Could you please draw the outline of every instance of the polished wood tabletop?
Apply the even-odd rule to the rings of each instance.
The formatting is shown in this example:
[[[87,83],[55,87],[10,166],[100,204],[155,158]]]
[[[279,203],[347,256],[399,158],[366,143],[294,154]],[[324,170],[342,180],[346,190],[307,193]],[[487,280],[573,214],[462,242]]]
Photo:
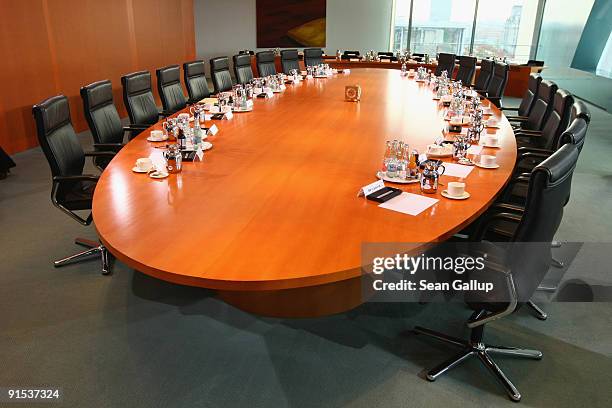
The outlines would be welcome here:
[[[235,114],[232,120],[215,121],[221,132],[208,139],[214,147],[206,152],[203,162],[185,163],[181,173],[158,181],[132,171],[136,160],[150,155],[165,143],[147,143],[148,130],[124,146],[104,171],[95,189],[93,215],[100,239],[117,258],[139,271],[171,282],[226,291],[270,291],[314,287],[359,277],[362,244],[370,242],[436,242],[444,240],[468,224],[486,209],[509,180],[516,158],[514,133],[505,118],[500,117],[501,129],[484,131],[501,136],[501,149],[485,148],[483,154],[496,155],[501,168],[492,170],[475,167],[465,181],[471,197],[463,201],[448,200],[438,193],[430,196],[440,201],[416,217],[380,208],[374,202],[356,197],[361,187],[376,181],[376,173],[381,167],[387,140],[398,139],[421,151],[439,135],[444,125],[443,108],[434,100],[430,86],[401,76],[397,70],[363,69],[325,79],[306,80],[269,99],[256,99],[253,112]],[[362,87],[362,101],[357,103],[344,101],[344,86],[358,84]],[[408,192],[420,194],[418,183],[399,187]],[[456,178],[443,176],[440,181],[446,183]]]

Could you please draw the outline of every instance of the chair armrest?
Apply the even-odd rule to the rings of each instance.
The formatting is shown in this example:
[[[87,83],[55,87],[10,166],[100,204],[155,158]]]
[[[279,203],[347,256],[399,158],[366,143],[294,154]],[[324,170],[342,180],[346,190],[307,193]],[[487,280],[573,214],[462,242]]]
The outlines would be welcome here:
[[[93,146],[95,148],[100,148],[105,149],[103,148],[114,149],[119,149],[126,145],[122,143],[94,143]]]
[[[506,119],[511,122],[526,122],[528,119],[528,117],[514,116],[506,116]]]
[[[510,107],[506,107],[501,109],[504,111],[517,111],[517,113],[519,109],[518,107],[514,107],[508,108]]]
[[[502,202],[500,202],[492,205],[489,209],[490,211],[499,210],[499,212],[510,212],[517,213],[517,215],[522,215],[524,212],[524,207],[514,204]]]
[[[489,213],[485,213],[484,217],[479,224],[476,231],[474,238],[476,242],[482,241],[486,233],[489,229],[491,225],[494,221],[506,221],[513,222],[518,224],[522,220],[522,216],[517,214],[502,212],[500,213],[493,212]]]
[[[162,111],[157,115],[160,117],[165,118],[170,116],[174,114],[176,112]]]
[[[53,180],[54,182],[75,181],[97,181],[99,180],[99,176],[95,175],[75,175],[73,176],[53,176]]]
[[[142,130],[146,129],[151,126],[150,125],[138,124],[129,124],[131,125],[124,126],[123,129],[124,133],[125,131]]]
[[[546,153],[550,155],[554,153],[554,151],[549,149],[540,148],[532,147],[527,147],[523,146],[518,148],[518,153],[534,152],[539,153]]]
[[[497,107],[500,109],[503,107],[501,107],[502,97],[491,97],[487,96],[487,99]]]
[[[115,153],[116,152],[104,151],[88,151],[90,152],[85,152],[85,156],[88,157],[105,157],[103,156],[110,157],[114,157]]]
[[[537,135],[541,135],[542,133],[542,131],[538,130],[521,129],[520,128],[519,133],[526,134]]]

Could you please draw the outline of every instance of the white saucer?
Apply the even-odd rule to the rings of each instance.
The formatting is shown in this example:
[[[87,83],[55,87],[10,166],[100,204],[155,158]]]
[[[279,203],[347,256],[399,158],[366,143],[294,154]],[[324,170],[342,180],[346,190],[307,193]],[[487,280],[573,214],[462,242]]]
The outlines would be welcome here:
[[[481,168],[488,169],[496,169],[500,167],[499,163],[492,166],[488,166],[482,165],[482,164],[478,162],[474,162],[474,165]]]
[[[144,174],[148,173],[153,169],[147,170],[142,170],[135,166],[135,167],[132,168],[132,171],[136,173]]]
[[[234,107],[232,108],[233,112],[239,113],[244,112],[248,112],[253,111],[253,107],[243,108],[236,108]]]
[[[465,190],[462,196],[453,196],[448,194],[447,190],[442,190],[441,193],[442,196],[449,199],[458,200],[464,200],[470,197],[470,194],[466,191]]]
[[[153,138],[150,135],[146,140],[150,142],[163,142],[168,140],[168,137],[166,136],[161,139]]]
[[[491,124],[485,123],[485,127],[489,129],[500,129],[500,125],[497,123]]]
[[[501,145],[498,144],[498,145],[481,144],[480,144],[480,146],[488,148],[501,148]]]
[[[150,172],[149,177],[156,179],[163,179],[169,176],[169,173],[162,173],[158,171],[155,171],[151,173]]]
[[[419,181],[419,177],[418,177],[414,179],[407,179],[395,178],[387,177],[385,174],[384,176],[380,170],[378,173],[377,171],[377,178],[381,179],[388,182],[399,184],[407,184],[418,183]]]

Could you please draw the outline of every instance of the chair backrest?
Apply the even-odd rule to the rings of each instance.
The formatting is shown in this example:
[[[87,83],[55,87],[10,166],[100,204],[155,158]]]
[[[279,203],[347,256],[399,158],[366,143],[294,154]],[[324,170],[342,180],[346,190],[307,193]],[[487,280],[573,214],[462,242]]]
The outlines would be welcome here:
[[[264,77],[277,74],[275,63],[275,57],[274,52],[270,51],[264,51],[256,53],[257,70],[258,68],[259,77]]]
[[[281,51],[281,63],[284,74],[290,74],[290,71],[294,69],[300,71],[299,62],[299,57],[297,49],[292,49],[286,50]]]
[[[304,60],[305,66],[312,66],[321,64],[323,60],[322,55],[323,57],[323,50],[319,48],[305,48],[303,52],[304,56]]]
[[[528,87],[523,97],[520,105],[518,109],[518,115],[526,117],[530,114],[532,108],[535,102],[538,91],[542,78],[539,74],[533,74],[530,75],[528,82]]]
[[[49,164],[53,176],[69,176],[82,175],[85,161],[85,157],[84,152],[78,140],[71,122],[69,105],[67,97],[63,95],[59,95],[47,99],[33,106],[33,113],[36,125],[38,139],[42,149]]]
[[[195,103],[205,98],[210,96],[210,90],[208,86],[208,82],[205,75],[205,66],[204,61],[200,60],[188,62],[183,64],[184,78],[189,97],[189,103]]]
[[[465,56],[459,56],[459,66],[455,80],[457,81],[461,81],[464,86],[471,86],[474,75],[476,68],[476,63],[477,61],[475,57]]]
[[[531,130],[542,130],[543,127],[552,109],[554,96],[558,88],[554,82],[546,80],[542,80],[540,84],[535,102],[532,108],[527,120],[524,125],[525,128]]]
[[[448,77],[452,78],[453,73],[455,65],[455,54],[443,53],[439,53],[438,57],[437,66],[434,73],[436,76],[440,76],[443,71],[447,71]]]
[[[118,143],[123,143],[124,135],[122,123],[119,115],[113,100],[112,85],[109,80],[102,80],[83,86],[80,90],[80,94],[83,102],[84,114],[93,137],[95,143],[101,144]]]
[[[382,52],[378,52],[377,54],[380,60],[381,59],[387,59],[391,61],[397,61],[397,57],[395,56],[393,52],[384,51]]]
[[[360,51],[352,51],[348,50],[350,51],[344,51],[342,55],[341,54],[341,59],[345,59],[346,60],[351,59],[360,58]]]
[[[585,103],[581,101],[575,101],[571,109],[570,117],[570,121],[572,121],[576,118],[579,117],[585,120],[589,124],[591,120],[591,115]]]
[[[153,125],[158,121],[159,113],[152,91],[151,84],[151,74],[147,71],[141,71],[125,75],[121,79],[123,90],[123,97],[125,106],[132,124],[145,125]]]
[[[476,78],[474,87],[478,90],[485,90],[488,88],[489,82],[491,78],[493,73],[494,63],[492,60],[486,59],[482,59],[480,64],[480,68],[478,76]]]
[[[550,245],[561,222],[563,214],[563,209],[570,197],[572,177],[579,155],[577,147],[571,144],[566,144],[533,169],[530,177],[524,212],[512,240],[521,244],[511,247],[507,254],[508,260],[512,267],[512,274],[519,299],[528,300],[548,271],[551,258]],[[527,245],[521,243],[533,243]]]
[[[168,113],[174,113],[186,107],[187,101],[184,95],[180,79],[180,65],[172,65],[166,67],[160,68],[156,70],[157,82],[157,86],[164,111]]]
[[[537,60],[533,60],[529,59],[526,65],[529,66],[533,66],[540,67],[544,66],[544,61]]]
[[[233,84],[229,68],[229,61],[228,57],[218,57],[210,60],[211,74],[212,79],[214,87],[214,92],[216,93],[228,91],[232,89]]]
[[[554,149],[558,144],[559,138],[568,125],[570,116],[570,112],[573,102],[573,96],[567,91],[562,89],[558,89],[555,94],[553,100],[553,107],[542,130],[542,137],[539,138],[541,146],[547,149]]]
[[[234,67],[234,71],[236,79],[239,84],[245,84],[249,82],[254,78],[251,63],[251,54],[240,54],[233,56]]]
[[[493,74],[489,82],[487,89],[487,94],[489,97],[500,98],[503,96],[506,86],[508,78],[508,74],[509,68],[508,64],[495,62],[494,65]]]

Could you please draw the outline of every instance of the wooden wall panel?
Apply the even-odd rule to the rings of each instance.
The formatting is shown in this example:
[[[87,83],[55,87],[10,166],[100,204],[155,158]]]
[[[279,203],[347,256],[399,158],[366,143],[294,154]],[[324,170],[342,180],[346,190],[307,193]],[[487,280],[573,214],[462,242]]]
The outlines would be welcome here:
[[[193,0],[60,0],[20,0],[0,3],[0,15],[9,16],[0,27],[0,51],[5,58],[2,68],[2,78],[9,78],[0,97],[0,144],[11,154],[37,145],[31,106],[49,96],[62,93],[70,99],[72,118],[78,132],[86,128],[79,91],[81,86],[97,80],[110,79],[113,83],[115,102],[121,115],[125,116],[121,93],[120,77],[124,74],[143,69],[151,71],[155,90],[155,68],[171,64],[180,64],[195,57],[195,41],[193,19]]]

